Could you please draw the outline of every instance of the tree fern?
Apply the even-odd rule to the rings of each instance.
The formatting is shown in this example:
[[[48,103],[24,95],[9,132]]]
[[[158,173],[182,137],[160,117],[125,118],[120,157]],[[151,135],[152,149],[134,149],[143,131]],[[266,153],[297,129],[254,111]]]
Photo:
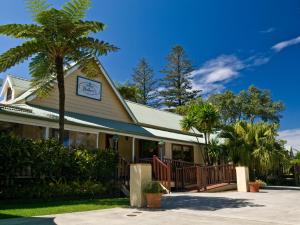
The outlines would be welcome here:
[[[12,37],[27,39],[24,43],[0,55],[0,72],[4,72],[11,67],[26,60],[31,58],[31,62],[28,67],[32,77],[31,86],[35,89],[37,94],[43,96],[47,95],[55,86],[53,81],[57,81],[58,92],[59,96],[59,140],[62,144],[63,139],[65,99],[64,76],[67,68],[73,63],[77,63],[84,73],[90,77],[95,77],[101,74],[96,56],[105,55],[109,52],[118,50],[118,48],[104,41],[89,37],[89,34],[101,31],[105,28],[103,23],[95,21],[83,21],[86,11],[90,6],[90,0],[72,0],[68,2],[60,9],[50,8],[50,5],[44,0],[28,0],[27,7],[31,12],[36,24],[10,24],[0,26],[0,34]]]
[[[47,0],[27,0],[26,3],[27,8],[29,12],[31,12],[32,15],[34,19],[35,19],[38,14],[42,12],[47,10],[51,5],[47,3]]]
[[[81,19],[85,17],[86,13],[86,11],[90,8],[91,2],[90,0],[72,0],[68,2],[62,7],[62,11],[68,15],[68,17],[75,21],[81,20]]]

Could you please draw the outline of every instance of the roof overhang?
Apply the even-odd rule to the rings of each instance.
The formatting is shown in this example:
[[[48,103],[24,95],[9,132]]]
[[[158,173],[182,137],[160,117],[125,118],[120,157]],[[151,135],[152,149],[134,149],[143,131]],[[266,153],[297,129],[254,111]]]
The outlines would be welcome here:
[[[68,112],[66,112],[65,121],[66,127],[73,130],[87,132],[89,129],[91,133],[100,132],[105,132],[115,134],[153,140],[166,140],[181,143],[197,144],[204,143],[203,138],[201,138],[189,135],[175,133],[133,124],[101,118]],[[16,107],[6,106],[0,107],[0,121],[2,121],[29,124],[37,126],[46,126],[56,128],[58,127],[58,113],[53,110],[48,110],[26,105],[20,105]],[[35,122],[30,123],[31,119]]]

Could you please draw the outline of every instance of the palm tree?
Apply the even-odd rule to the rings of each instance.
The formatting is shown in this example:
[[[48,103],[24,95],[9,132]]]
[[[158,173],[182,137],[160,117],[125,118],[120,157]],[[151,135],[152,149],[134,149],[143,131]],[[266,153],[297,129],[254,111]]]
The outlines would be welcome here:
[[[232,161],[237,164],[250,167],[251,176],[254,178],[257,176],[266,176],[268,172],[274,170],[278,170],[280,166],[288,160],[288,153],[284,150],[282,142],[276,139],[277,135],[278,125],[276,124],[259,123],[255,124],[248,123],[244,121],[240,121],[232,126],[228,126],[224,128],[220,135],[222,137],[226,139],[226,143],[225,144],[229,152],[229,156]]]
[[[117,84],[117,89],[121,95],[124,99],[129,100],[135,102],[140,102],[140,91],[136,86],[129,83],[130,82],[126,82],[122,84]]]
[[[0,34],[12,37],[25,39],[25,42],[18,46],[7,51],[0,56],[0,72],[3,72],[12,67],[26,60],[31,59],[29,66],[30,73],[32,77],[32,87],[36,90],[38,95],[43,96],[47,95],[53,87],[53,83],[57,81],[59,96],[59,142],[63,144],[65,104],[65,94],[64,75],[66,71],[73,63],[77,63],[82,71],[89,77],[95,77],[100,74],[98,64],[96,57],[118,49],[114,46],[110,44],[89,36],[92,32],[93,34],[104,30],[104,24],[96,21],[83,21],[87,10],[90,6],[90,0],[72,0],[68,2],[60,9],[53,8],[43,0],[31,0],[27,2],[28,7],[32,13],[35,24],[9,24],[0,26]]]
[[[204,134],[205,144],[205,159],[206,163],[210,164],[213,162],[211,161],[209,156],[207,147],[210,143],[210,135],[217,126],[218,126],[219,122],[219,114],[215,107],[213,105],[206,103],[201,102],[200,104],[192,104],[187,107],[187,111],[182,121],[181,122],[181,126],[184,131],[188,131],[192,129],[195,129]]]

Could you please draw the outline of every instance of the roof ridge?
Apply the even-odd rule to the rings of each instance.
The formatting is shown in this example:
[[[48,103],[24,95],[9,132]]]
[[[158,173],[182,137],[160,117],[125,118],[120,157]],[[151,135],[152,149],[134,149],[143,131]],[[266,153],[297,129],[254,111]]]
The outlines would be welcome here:
[[[163,112],[178,116],[182,117],[182,115],[172,112],[166,111],[161,109],[155,108],[150,106],[135,102],[128,100],[124,100],[127,102],[128,102],[138,105],[148,108],[161,112]]]
[[[31,80],[27,79],[26,78],[15,75],[11,74],[6,75],[10,77],[11,77],[25,81],[31,82]]]

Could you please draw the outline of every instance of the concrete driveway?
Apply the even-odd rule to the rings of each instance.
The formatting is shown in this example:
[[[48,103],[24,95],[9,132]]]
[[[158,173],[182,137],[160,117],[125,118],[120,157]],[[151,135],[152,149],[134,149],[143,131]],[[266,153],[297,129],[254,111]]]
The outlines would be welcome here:
[[[212,193],[184,193],[165,195],[163,199],[163,209],[154,211],[143,209],[120,208],[74,213],[63,214],[30,218],[23,218],[4,220],[0,220],[0,224],[14,225],[25,224],[32,225],[36,224],[45,225],[51,225],[55,224],[64,225],[68,224],[77,225],[90,225],[94,224],[109,225],[121,225],[125,224],[136,225],[147,225],[166,224],[183,225],[187,224],[230,225],[268,225],[275,224],[282,225],[287,224],[300,225],[300,188],[285,187],[274,187],[262,191],[259,193],[242,193],[234,192]]]

